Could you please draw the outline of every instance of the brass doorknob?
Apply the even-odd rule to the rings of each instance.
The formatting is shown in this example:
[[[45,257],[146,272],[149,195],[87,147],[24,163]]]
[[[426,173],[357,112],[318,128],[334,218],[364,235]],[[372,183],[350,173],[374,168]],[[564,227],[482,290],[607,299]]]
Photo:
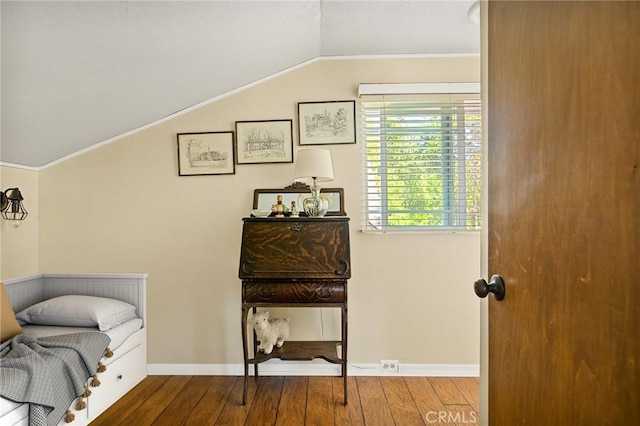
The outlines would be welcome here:
[[[485,298],[489,293],[493,293],[496,300],[500,301],[504,299],[505,295],[505,288],[503,278],[499,275],[493,275],[489,283],[488,283],[483,279],[479,279],[475,281],[474,286],[474,290],[477,296],[481,298]]]

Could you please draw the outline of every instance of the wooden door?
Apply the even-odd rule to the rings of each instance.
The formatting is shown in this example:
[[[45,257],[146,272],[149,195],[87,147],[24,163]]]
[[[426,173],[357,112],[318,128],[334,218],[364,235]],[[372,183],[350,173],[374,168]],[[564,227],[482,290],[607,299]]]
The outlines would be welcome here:
[[[507,295],[501,303],[489,297],[489,424],[494,425],[640,425],[640,2],[582,2],[490,1],[488,15],[488,80],[489,273],[503,275]]]

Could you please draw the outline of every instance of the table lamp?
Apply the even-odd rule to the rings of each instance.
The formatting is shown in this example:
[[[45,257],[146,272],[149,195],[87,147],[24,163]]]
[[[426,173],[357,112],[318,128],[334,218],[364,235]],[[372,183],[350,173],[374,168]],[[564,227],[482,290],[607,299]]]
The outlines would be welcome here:
[[[320,197],[321,188],[317,186],[317,182],[333,181],[334,175],[331,154],[330,150],[317,148],[315,149],[306,149],[298,151],[297,156],[294,173],[293,181],[307,181],[312,178],[311,196],[303,200],[303,208],[308,217],[323,217],[327,212],[329,208],[329,200]]]

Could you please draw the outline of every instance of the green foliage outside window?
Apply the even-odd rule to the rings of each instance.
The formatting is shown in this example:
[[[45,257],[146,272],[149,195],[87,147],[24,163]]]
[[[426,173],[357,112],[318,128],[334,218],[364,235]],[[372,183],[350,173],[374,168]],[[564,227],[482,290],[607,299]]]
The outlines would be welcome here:
[[[431,101],[423,103],[397,103],[363,102],[363,131],[365,146],[366,228],[383,230],[420,229],[443,229],[472,230],[479,229],[481,222],[481,121],[479,101],[441,104]]]

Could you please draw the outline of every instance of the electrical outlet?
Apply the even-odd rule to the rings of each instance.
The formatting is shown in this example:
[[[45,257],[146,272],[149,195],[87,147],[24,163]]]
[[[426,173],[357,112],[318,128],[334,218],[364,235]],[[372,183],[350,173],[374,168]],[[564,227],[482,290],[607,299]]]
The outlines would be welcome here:
[[[399,364],[398,360],[381,360],[380,363],[380,369],[382,372],[389,373],[398,373],[399,371]]]

